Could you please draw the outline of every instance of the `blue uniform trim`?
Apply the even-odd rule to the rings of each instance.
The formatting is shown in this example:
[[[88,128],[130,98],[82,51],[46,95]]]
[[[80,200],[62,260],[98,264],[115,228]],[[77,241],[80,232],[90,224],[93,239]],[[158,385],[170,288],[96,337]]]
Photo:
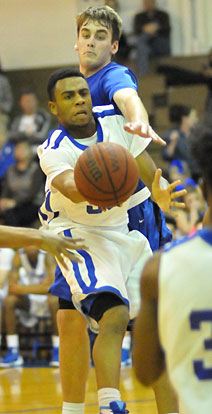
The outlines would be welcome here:
[[[193,235],[191,236],[188,235],[180,239],[174,241],[165,246],[163,250],[165,252],[167,252],[177,246],[188,242],[193,239],[197,237],[198,237],[202,238],[205,242],[211,245],[212,245],[212,231],[206,228],[199,230]]]
[[[110,292],[118,295],[129,308],[129,301],[121,295],[120,291],[114,287],[108,286],[103,286],[99,288],[95,288],[97,280],[95,273],[95,268],[91,256],[86,251],[82,250],[77,250],[78,253],[84,258],[86,266],[88,270],[88,274],[91,282],[89,286],[87,286],[81,277],[80,272],[79,265],[75,262],[71,260],[76,278],[82,291],[82,293],[87,294],[99,293],[104,292]],[[69,286],[59,266],[57,264],[55,272],[55,281],[51,286],[49,290],[50,293],[65,300],[72,301],[72,294]],[[65,237],[69,237],[72,238],[71,229],[66,229],[63,233]],[[84,305],[86,299],[82,301]]]

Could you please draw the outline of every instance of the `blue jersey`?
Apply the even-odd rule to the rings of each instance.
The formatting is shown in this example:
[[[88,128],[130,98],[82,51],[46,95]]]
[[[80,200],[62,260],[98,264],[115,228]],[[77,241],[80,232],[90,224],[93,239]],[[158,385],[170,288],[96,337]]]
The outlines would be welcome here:
[[[113,104],[115,109],[116,113],[121,113],[113,99],[114,93],[121,89],[130,88],[137,90],[137,79],[134,73],[128,68],[113,62],[111,62],[94,74],[87,78],[88,83],[92,98],[92,102],[94,106]],[[150,198],[147,198],[146,200],[135,206],[128,211],[129,215],[129,229],[138,230],[146,236],[153,251],[158,249],[164,245],[167,242],[171,241],[172,235],[170,231],[166,225],[164,216],[161,210],[152,202]],[[140,180],[136,191],[139,191],[145,187],[142,181]]]
[[[137,79],[134,73],[128,68],[119,64],[112,62],[107,65],[94,74],[88,77],[87,80],[92,98],[93,106],[106,105],[111,103],[115,106],[116,113],[121,113],[119,109],[115,103],[113,97],[116,92],[121,89],[127,88],[131,88],[137,90],[138,86],[137,83]]]

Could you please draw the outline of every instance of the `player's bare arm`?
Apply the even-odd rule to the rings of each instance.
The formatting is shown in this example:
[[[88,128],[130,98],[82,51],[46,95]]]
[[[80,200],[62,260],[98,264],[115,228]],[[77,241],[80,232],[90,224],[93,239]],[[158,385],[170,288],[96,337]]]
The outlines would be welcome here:
[[[137,93],[137,91],[131,88],[124,88],[126,89],[121,89],[114,94],[113,98],[115,102],[121,111],[128,122],[124,127],[126,131],[131,133],[136,134],[144,138],[148,138],[151,137],[153,141],[161,145],[166,145],[166,142],[161,138],[159,136],[152,128],[149,124],[148,114],[140,98]]]
[[[161,252],[158,252],[152,257],[147,262],[142,273],[140,286],[141,304],[140,310],[135,322],[133,334],[134,341],[133,342],[133,364],[137,378],[145,385],[150,385],[158,379],[165,368],[164,355],[160,345],[157,324],[158,279],[158,271]]]
[[[46,251],[57,258],[60,263],[67,268],[66,264],[64,260],[64,256],[72,260],[79,262],[78,258],[74,256],[72,250],[84,249],[88,248],[83,244],[83,239],[70,239],[60,236],[56,235],[50,231],[46,229],[39,230],[27,228],[21,228],[6,226],[0,226],[0,247],[6,247],[17,248],[24,247],[30,245],[34,246],[38,249],[41,249]]]
[[[85,201],[85,199],[80,193],[77,188],[74,180],[73,171],[71,170],[66,170],[53,179],[52,184],[52,185],[66,197],[72,201],[76,203],[79,203]]]

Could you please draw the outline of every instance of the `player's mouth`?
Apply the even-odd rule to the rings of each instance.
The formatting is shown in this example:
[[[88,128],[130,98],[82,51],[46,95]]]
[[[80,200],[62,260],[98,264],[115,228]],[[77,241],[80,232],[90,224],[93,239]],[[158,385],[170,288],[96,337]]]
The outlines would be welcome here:
[[[93,51],[89,50],[90,51],[85,51],[85,53],[83,54],[88,55],[95,55],[95,53]]]
[[[82,111],[78,111],[76,114],[75,112],[75,116],[82,115],[87,115],[87,112],[85,110],[81,110]]]

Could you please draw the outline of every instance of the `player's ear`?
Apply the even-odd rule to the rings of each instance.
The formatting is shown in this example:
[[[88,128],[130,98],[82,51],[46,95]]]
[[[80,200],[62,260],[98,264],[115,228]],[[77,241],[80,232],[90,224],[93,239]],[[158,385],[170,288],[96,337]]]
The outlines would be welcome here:
[[[74,50],[76,51],[80,50],[78,48],[78,45],[76,43],[74,46]]]
[[[53,101],[49,101],[48,104],[48,106],[52,114],[56,116],[58,115],[57,107],[55,102]]]
[[[115,55],[117,52],[119,47],[119,43],[117,39],[116,41],[113,42],[111,47],[111,51],[112,55]]]

